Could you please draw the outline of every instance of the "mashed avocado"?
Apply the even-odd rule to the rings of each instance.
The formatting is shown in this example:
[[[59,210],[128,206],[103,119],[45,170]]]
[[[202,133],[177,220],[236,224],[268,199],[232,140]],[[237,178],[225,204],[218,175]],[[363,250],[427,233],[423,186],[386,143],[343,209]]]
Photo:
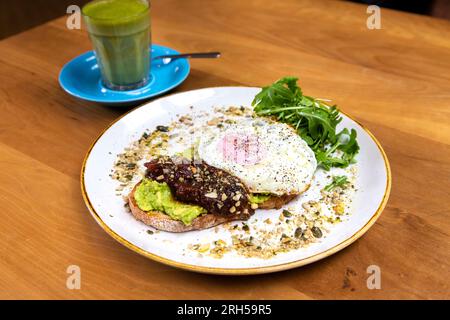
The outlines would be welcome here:
[[[264,202],[270,198],[272,196],[269,194],[260,194],[252,193],[254,194],[250,194],[250,202],[257,204],[263,203]]]
[[[154,210],[163,212],[168,215],[173,219],[182,221],[186,225],[190,225],[193,219],[206,212],[206,211],[203,207],[183,203],[174,199],[171,193],[169,186],[165,183],[161,183],[148,179],[143,179],[140,185],[135,189],[134,197],[139,208],[144,211],[149,211]]]

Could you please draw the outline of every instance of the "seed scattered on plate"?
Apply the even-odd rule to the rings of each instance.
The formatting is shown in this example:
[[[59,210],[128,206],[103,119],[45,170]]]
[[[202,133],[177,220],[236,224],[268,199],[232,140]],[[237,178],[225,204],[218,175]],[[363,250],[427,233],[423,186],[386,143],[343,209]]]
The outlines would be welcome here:
[[[313,227],[311,230],[314,236],[314,237],[319,238],[323,237],[322,236],[322,232],[321,229],[317,227]]]

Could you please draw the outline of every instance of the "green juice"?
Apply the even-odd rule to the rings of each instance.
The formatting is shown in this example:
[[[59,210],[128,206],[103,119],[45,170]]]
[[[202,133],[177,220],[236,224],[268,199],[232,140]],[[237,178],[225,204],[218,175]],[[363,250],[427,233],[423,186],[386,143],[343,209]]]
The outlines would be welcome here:
[[[111,89],[118,90],[130,90],[144,86],[149,81],[150,55],[149,45],[150,41],[150,7],[147,1],[143,0],[97,0],[84,5],[82,11],[98,62],[104,85]]]

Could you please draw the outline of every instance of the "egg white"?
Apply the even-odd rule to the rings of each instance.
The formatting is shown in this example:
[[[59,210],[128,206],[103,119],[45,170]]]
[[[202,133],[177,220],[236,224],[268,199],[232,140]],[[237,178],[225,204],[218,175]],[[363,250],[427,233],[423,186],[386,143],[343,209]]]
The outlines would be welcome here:
[[[232,123],[226,125],[220,129],[216,128],[210,128],[202,132],[198,147],[198,154],[201,159],[210,165],[224,170],[240,178],[252,193],[269,193],[277,195],[299,194],[308,189],[317,166],[314,153],[304,140],[288,125],[280,123],[264,118],[239,118]],[[243,137],[238,139],[239,143],[234,145],[235,153],[242,156],[242,148],[245,147],[246,153],[250,148],[249,161],[238,157],[229,156],[230,150],[224,147],[224,141],[231,137]],[[250,146],[241,144],[250,139]],[[226,146],[230,143],[225,142]]]

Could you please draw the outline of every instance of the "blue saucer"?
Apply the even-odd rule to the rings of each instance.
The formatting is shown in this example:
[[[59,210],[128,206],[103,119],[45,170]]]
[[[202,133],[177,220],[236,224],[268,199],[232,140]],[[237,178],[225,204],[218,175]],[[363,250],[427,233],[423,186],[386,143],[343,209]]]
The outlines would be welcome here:
[[[151,64],[151,75],[149,83],[145,86],[136,90],[122,91],[111,90],[105,87],[102,83],[99,68],[93,51],[89,51],[77,57],[66,64],[62,69],[59,76],[59,82],[62,88],[68,93],[83,100],[111,105],[125,105],[150,98],[159,95],[172,89],[181,84],[187,77],[190,71],[190,66],[188,60],[182,58],[174,60],[167,64],[163,64],[161,58]],[[154,44],[151,45],[152,57],[169,54],[177,54],[180,53],[170,48]]]

